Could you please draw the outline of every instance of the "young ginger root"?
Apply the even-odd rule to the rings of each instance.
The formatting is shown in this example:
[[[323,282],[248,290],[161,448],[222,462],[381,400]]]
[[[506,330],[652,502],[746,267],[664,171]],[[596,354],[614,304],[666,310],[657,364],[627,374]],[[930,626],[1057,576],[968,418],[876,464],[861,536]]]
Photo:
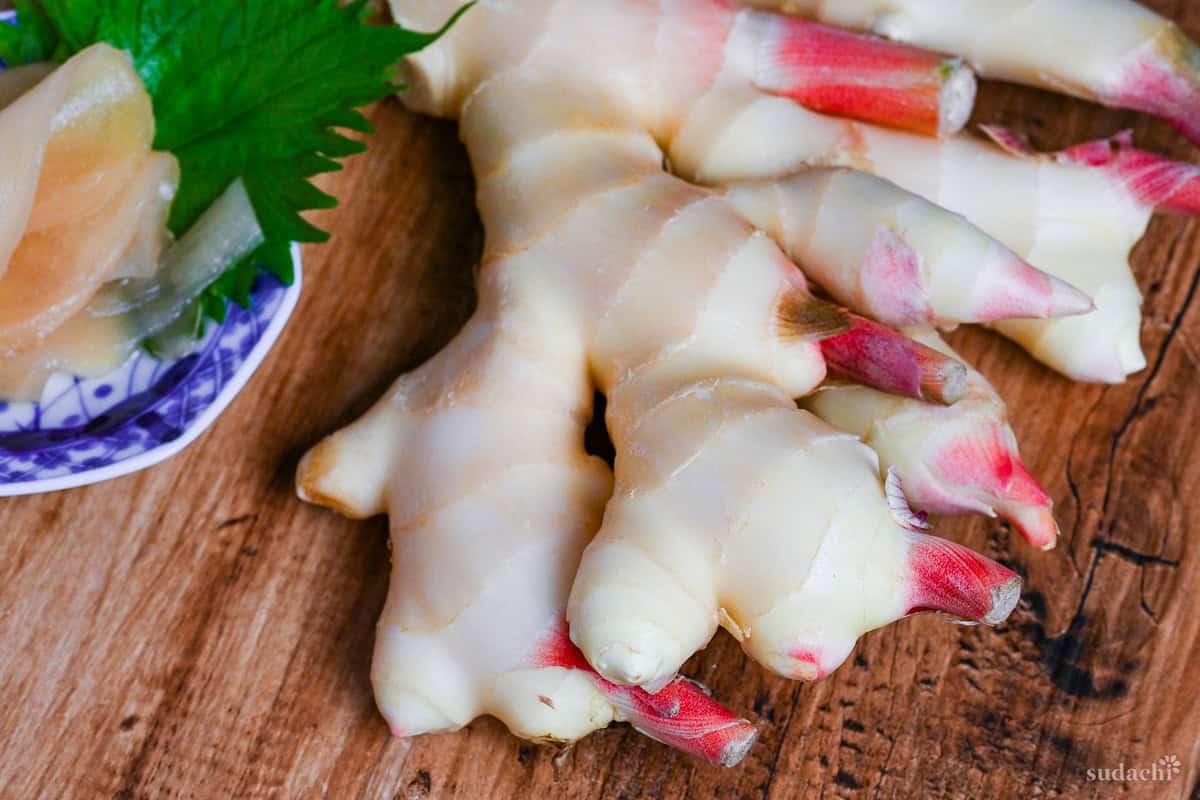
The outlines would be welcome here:
[[[457,120],[475,172],[486,237],[476,314],[443,352],[397,382],[366,416],[315,446],[298,468],[299,495],[352,516],[390,515],[394,573],[377,636],[372,679],[381,712],[399,736],[454,729],[487,712],[524,738],[570,742],[616,719],[717,763],[734,764],[753,740],[753,730],[676,675],[682,664],[723,626],[756,661],[782,675],[815,680],[839,666],[862,633],[913,613],[935,610],[975,623],[999,624],[1018,602],[1019,578],[990,559],[923,533],[902,492],[933,512],[1002,511],[1042,548],[1056,536],[1049,497],[1031,479],[1020,493],[998,471],[1025,475],[997,395],[924,328],[970,322],[993,324],[1043,361],[1082,380],[1119,380],[1139,367],[1137,294],[1125,259],[1156,205],[1191,211],[1183,185],[1153,191],[1110,161],[1042,155],[952,135],[969,116],[974,84],[959,60],[717,0],[483,0],[439,43],[405,62],[406,104]],[[795,406],[825,380],[827,371],[868,385],[862,418],[904,417],[896,437],[872,438],[830,387],[815,395],[812,407],[848,433]],[[606,424],[616,449],[615,474],[582,448],[596,390],[607,396]],[[408,27],[434,28],[455,10],[447,0],[392,0],[395,18]],[[988,429],[1007,458],[938,458]],[[797,261],[834,300],[881,323],[920,327],[913,340],[813,296]],[[1159,159],[1157,167],[1180,174],[1188,168]]]

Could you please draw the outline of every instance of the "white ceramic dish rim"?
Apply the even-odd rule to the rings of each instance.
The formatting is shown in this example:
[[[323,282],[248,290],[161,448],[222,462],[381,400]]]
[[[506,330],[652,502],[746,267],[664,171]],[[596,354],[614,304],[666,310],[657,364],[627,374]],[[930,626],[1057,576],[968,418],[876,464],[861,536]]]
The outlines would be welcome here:
[[[300,247],[293,243],[294,282],[286,289],[274,314],[265,330],[244,361],[213,400],[184,430],[178,438],[109,465],[58,477],[0,484],[0,497],[21,496],[59,491],[111,480],[151,467],[177,454],[194,441],[212,425],[249,381],[278,339],[296,306],[300,296],[303,269]]]

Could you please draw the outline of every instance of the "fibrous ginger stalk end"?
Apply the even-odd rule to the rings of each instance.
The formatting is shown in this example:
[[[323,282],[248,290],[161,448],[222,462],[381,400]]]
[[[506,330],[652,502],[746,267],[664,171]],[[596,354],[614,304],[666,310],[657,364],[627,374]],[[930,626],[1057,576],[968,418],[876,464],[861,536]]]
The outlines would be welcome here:
[[[703,687],[686,678],[677,677],[654,696],[637,687],[618,687],[597,676],[597,680],[616,709],[618,718],[628,722],[640,732],[658,741],[703,759],[711,764],[729,767],[737,765],[751,749],[758,735],[756,727],[748,721],[738,718],[710,697]]]
[[[822,341],[821,347],[832,375],[855,381],[889,393],[915,399],[952,405],[962,398],[966,390],[967,369],[961,362],[879,324],[852,314],[853,325],[849,331]]]
[[[918,533],[911,533],[913,538],[909,556],[908,613],[940,612],[970,623],[997,625],[1007,619],[1019,600],[1021,581],[1019,576],[996,562],[954,542]]]
[[[789,291],[783,294],[776,309],[776,318],[781,338],[812,342],[821,341],[850,331],[853,326],[850,312],[838,306],[816,299],[804,289],[798,287],[793,291]]]

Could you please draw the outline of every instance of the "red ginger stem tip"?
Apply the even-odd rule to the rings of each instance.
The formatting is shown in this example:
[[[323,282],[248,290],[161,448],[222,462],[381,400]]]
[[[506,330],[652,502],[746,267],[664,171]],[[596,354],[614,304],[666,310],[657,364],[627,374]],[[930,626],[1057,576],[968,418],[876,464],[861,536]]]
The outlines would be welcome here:
[[[756,67],[755,84],[766,92],[790,98],[815,111],[875,123],[931,136],[948,136],[958,132],[969,119],[977,89],[973,72],[958,58],[792,17],[762,14],[764,32]]]
[[[967,369],[961,362],[870,320],[851,314],[851,327],[848,331],[822,340],[820,344],[831,373],[894,394],[915,399],[951,405],[961,399],[966,389]]]
[[[909,557],[910,583],[907,614],[933,611],[945,613],[969,622],[996,625],[1005,620],[1019,601],[1021,581],[1016,574],[994,561],[958,544],[929,535],[914,533]]]
[[[736,716],[710,696],[700,684],[678,676],[653,695],[639,687],[618,686],[604,679],[592,669],[579,649],[571,642],[565,622],[542,642],[535,657],[535,665],[563,667],[585,671],[618,711],[619,719],[627,722],[644,735],[716,765],[733,767],[744,758],[757,738],[758,732],[753,724]]]
[[[944,484],[965,489],[969,495],[984,497],[1002,517],[1012,522],[1031,545],[1043,550],[1053,549],[1058,537],[1058,527],[1052,512],[1052,499],[1028,470],[1016,450],[998,427],[988,427],[957,438],[949,443],[938,452],[930,465]]]

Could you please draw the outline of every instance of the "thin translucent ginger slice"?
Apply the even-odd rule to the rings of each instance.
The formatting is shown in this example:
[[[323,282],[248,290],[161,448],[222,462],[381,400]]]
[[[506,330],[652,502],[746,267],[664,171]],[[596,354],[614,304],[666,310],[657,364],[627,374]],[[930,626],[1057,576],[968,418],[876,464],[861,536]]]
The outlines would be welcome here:
[[[6,275],[18,248],[27,236],[68,224],[75,226],[81,218],[99,212],[134,177],[151,148],[154,136],[154,118],[151,100],[127,55],[103,43],[84,50],[0,110],[0,220],[0,278]],[[14,93],[30,81],[13,77],[6,83]]]
[[[142,160],[134,179],[95,213],[69,225],[59,226],[25,236],[12,258],[7,274],[0,281],[0,355],[9,356],[30,350],[87,304],[102,284],[111,279],[130,254],[145,246],[145,220],[162,221],[179,182],[179,165],[173,154],[153,153]]]

